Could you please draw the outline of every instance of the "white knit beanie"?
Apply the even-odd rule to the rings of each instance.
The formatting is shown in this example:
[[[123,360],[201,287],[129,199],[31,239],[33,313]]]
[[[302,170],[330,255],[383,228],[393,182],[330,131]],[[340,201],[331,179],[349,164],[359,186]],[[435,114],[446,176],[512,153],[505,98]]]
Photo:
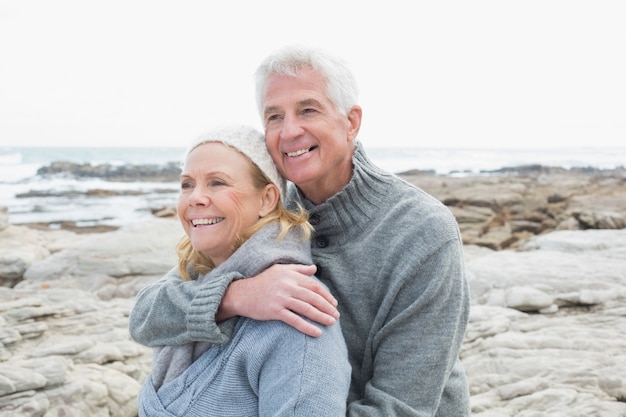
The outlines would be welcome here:
[[[266,147],[264,134],[252,127],[243,125],[232,125],[214,129],[199,137],[191,143],[185,155],[188,156],[190,152],[200,145],[209,142],[220,142],[228,145],[234,148],[249,158],[252,162],[258,166],[261,170],[278,188],[280,192],[282,202],[284,199],[286,184],[285,180],[278,171]]]

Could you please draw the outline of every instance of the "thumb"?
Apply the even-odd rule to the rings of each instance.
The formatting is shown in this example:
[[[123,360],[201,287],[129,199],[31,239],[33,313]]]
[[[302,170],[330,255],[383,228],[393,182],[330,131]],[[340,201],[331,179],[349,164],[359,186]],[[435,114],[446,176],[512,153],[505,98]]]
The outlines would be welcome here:
[[[311,265],[297,265],[294,269],[294,271],[298,272],[304,275],[313,275],[315,274],[317,270],[317,266],[313,264]]]

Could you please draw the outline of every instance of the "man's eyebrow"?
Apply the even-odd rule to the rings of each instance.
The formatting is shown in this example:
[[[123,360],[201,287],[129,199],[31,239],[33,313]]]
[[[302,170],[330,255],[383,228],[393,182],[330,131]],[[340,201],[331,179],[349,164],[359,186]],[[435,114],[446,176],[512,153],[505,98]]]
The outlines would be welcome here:
[[[264,115],[277,112],[279,108],[278,106],[269,106],[264,109]]]
[[[318,100],[314,99],[306,99],[301,101],[300,101],[296,104],[300,107],[315,106],[321,106],[321,104]]]
[[[310,98],[312,99],[305,99],[297,102],[296,104],[298,108],[302,108],[310,106],[321,107],[321,103],[318,100]],[[278,106],[269,106],[264,109],[264,115],[279,112],[281,108]]]

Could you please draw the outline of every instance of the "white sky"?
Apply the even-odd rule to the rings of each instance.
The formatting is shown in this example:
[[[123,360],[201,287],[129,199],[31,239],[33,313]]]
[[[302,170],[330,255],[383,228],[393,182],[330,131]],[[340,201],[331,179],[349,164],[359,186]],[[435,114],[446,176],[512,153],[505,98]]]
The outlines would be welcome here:
[[[626,147],[626,1],[578,0],[408,1],[318,0],[311,2],[260,0],[241,1],[83,0],[0,0],[0,146],[76,145],[102,146],[184,146],[195,136],[217,123],[240,122],[261,126],[254,104],[253,72],[263,56],[287,43],[303,43],[322,47],[348,60],[359,81],[364,118],[360,139],[369,146],[460,147],[464,148],[571,147]]]

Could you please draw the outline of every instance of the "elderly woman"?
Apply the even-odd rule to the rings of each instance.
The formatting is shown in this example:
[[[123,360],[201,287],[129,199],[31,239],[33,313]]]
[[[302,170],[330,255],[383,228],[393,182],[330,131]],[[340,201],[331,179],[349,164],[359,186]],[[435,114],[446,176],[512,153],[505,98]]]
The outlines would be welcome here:
[[[350,370],[345,343],[338,323],[329,327],[317,339],[307,336],[281,321],[258,321],[243,317],[230,319],[216,326],[213,318],[207,316],[210,306],[220,302],[215,286],[224,281],[212,281],[213,277],[233,274],[234,279],[250,277],[277,263],[312,265],[309,242],[311,229],[305,213],[286,210],[281,203],[285,182],[276,169],[266,149],[263,134],[244,125],[217,130],[195,141],[187,153],[182,170],[178,214],[186,235],[178,245],[178,274],[169,273],[161,280],[143,289],[137,296],[137,304],[144,307],[132,311],[130,331],[134,339],[139,334],[146,338],[146,329],[141,329],[141,323],[158,321],[159,325],[148,338],[155,349],[152,373],[139,394],[139,416],[344,416],[350,380]],[[181,323],[176,322],[181,304],[171,300],[181,293],[191,301],[186,307],[186,331],[178,343],[172,343],[171,334],[180,334]],[[223,343],[213,344],[202,341],[206,334],[219,335]],[[169,345],[159,346],[159,340],[169,340]],[[323,285],[312,277],[316,285]]]

